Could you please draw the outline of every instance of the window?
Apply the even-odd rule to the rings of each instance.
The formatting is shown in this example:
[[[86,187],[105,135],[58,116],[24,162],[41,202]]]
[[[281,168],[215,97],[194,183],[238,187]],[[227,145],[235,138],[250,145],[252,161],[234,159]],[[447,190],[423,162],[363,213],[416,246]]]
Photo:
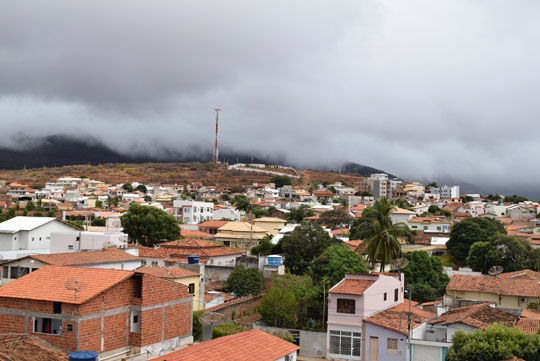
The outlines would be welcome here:
[[[69,331],[73,331],[73,324],[67,324],[66,330]]]
[[[521,297],[520,300],[521,303],[528,303],[528,298],[526,297]]]
[[[340,313],[347,313],[354,314],[355,312],[355,300],[351,299],[337,299],[337,312]]]
[[[68,250],[73,250],[74,248],[74,246],[72,245],[68,245]]]
[[[397,354],[398,348],[398,340],[394,338],[388,338],[387,341],[387,353],[393,354]]]
[[[158,261],[151,261],[151,266],[155,266],[153,267],[158,266]]]
[[[140,311],[131,311],[131,315],[130,332],[140,333]]]
[[[387,301],[387,292],[385,292],[384,295],[384,301]]]
[[[334,354],[340,355],[357,356],[361,356],[361,333],[353,332],[340,331],[330,330],[330,348],[329,353]]]
[[[13,279],[17,279],[18,277],[19,268],[15,266],[11,266],[10,269],[10,278]]]
[[[9,266],[3,266],[2,269],[2,278],[9,278]]]
[[[394,294],[394,301],[397,302],[399,298],[399,290],[400,289],[396,288]]]
[[[195,285],[194,283],[190,283],[188,287],[189,288],[188,292],[191,294],[194,294],[195,292]]]
[[[426,230],[428,229],[428,226],[423,226],[423,229]]]
[[[53,313],[56,314],[60,314],[61,312],[61,302],[53,302]]]
[[[146,260],[142,260],[141,262],[142,266],[146,266],[147,262]]]
[[[34,333],[40,333],[53,334],[60,335],[62,332],[62,320],[58,319],[45,318],[39,317],[34,317]]]

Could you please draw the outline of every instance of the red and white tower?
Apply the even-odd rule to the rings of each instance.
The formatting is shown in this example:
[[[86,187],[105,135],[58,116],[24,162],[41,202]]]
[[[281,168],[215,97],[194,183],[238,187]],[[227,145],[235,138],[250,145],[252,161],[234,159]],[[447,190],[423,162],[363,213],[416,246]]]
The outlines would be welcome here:
[[[218,142],[219,122],[219,112],[221,111],[220,107],[215,109],[216,113],[216,134],[215,139],[214,158],[214,164],[216,164],[216,166],[219,162],[219,153]]]

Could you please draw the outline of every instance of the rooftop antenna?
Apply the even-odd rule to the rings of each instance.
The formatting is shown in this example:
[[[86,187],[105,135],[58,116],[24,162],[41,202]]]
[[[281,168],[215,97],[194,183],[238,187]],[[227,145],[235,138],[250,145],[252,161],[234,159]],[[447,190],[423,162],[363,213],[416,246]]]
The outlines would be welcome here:
[[[214,158],[213,160],[216,165],[219,163],[219,156],[218,141],[219,121],[219,112],[222,110],[219,108],[215,108],[216,114],[216,132],[215,143],[214,154]]]
[[[65,287],[66,289],[74,291],[74,299],[77,300],[77,292],[81,292],[85,290],[88,286],[84,283],[77,280],[69,280],[65,282]]]
[[[409,260],[406,258],[397,258],[392,261],[390,265],[392,271],[395,271],[400,272],[401,269],[405,268],[409,264]],[[401,282],[401,273],[399,273],[399,278]]]
[[[495,265],[495,266],[490,267],[488,271],[488,274],[492,276],[496,276],[502,273],[504,269],[502,266]]]

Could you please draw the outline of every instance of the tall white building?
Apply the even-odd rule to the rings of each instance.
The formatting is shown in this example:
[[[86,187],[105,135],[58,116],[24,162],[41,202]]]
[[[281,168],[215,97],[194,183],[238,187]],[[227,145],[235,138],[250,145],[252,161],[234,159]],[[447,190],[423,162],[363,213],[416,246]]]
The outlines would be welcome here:
[[[174,210],[174,215],[176,219],[180,221],[184,224],[194,224],[213,219],[214,205],[213,203],[206,202],[190,201],[176,200],[173,202]]]
[[[441,199],[442,198],[459,198],[460,196],[460,186],[451,186],[443,185],[443,186],[435,188],[431,188],[431,193],[434,194],[439,194]]]

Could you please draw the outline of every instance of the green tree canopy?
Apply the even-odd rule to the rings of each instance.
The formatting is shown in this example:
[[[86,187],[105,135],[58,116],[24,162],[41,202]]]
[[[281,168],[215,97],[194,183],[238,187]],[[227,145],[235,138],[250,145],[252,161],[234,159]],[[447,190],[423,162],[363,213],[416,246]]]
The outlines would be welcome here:
[[[255,246],[251,249],[251,253],[252,255],[256,255],[267,256],[273,254],[275,246],[271,241],[273,237],[270,233],[263,238],[259,244]]]
[[[139,191],[143,193],[147,193],[147,187],[145,185],[141,184],[137,186],[135,190],[138,191]]]
[[[518,203],[528,201],[528,199],[524,197],[516,195],[511,195],[513,196],[505,196],[503,201],[505,202],[509,202],[517,204]]]
[[[460,222],[455,224],[450,234],[450,238],[446,245],[448,251],[452,257],[459,261],[464,262],[468,255],[470,247],[477,242],[484,242],[489,240],[489,238],[498,234],[507,234],[503,224],[496,220],[479,217],[469,217]]]
[[[394,206],[385,198],[381,198],[375,202],[374,206],[365,208],[360,218],[356,220],[351,230],[351,235],[350,239],[361,239],[367,242],[366,253],[369,261],[373,267],[376,262],[380,263],[380,270],[383,271],[386,265],[390,263],[392,260],[401,256],[401,247],[399,241],[400,238],[412,240],[413,235],[405,223],[400,223],[392,224],[390,214]]]
[[[136,204],[132,204],[127,211],[122,215],[121,220],[124,231],[134,241],[144,246],[152,246],[162,240],[175,240],[180,238],[180,229],[174,217],[155,207],[149,206],[143,206]]]
[[[308,275],[300,276],[296,276],[289,273],[275,279],[272,286],[266,293],[259,308],[259,312],[267,324],[279,327],[301,327],[307,316],[308,309],[315,304],[319,293],[319,288],[313,284],[312,280]]]
[[[529,242],[516,236],[508,236],[499,234],[491,238],[485,242],[476,242],[471,247],[467,259],[467,263],[473,270],[478,272],[487,273],[490,267],[498,265],[503,267],[505,272],[511,272],[528,268],[536,269],[536,263],[537,252],[533,252],[532,248]]]
[[[347,210],[343,208],[334,209],[324,212],[320,217],[320,223],[327,224],[329,228],[334,229],[343,227],[348,228],[354,219],[348,214]]]
[[[26,208],[25,209],[30,212],[30,211],[34,211],[36,209],[35,205],[32,201],[28,201],[26,204]]]
[[[330,236],[320,225],[309,222],[304,222],[298,226],[290,233],[286,235],[280,240],[282,252],[284,257],[284,265],[288,268],[290,272],[297,275],[301,275],[305,273],[308,267],[314,259],[322,254],[326,248],[333,244],[341,241]]]
[[[284,176],[275,176],[270,179],[270,183],[274,183],[275,187],[276,188],[280,188],[284,186],[285,185],[292,185],[292,183],[290,177]]]
[[[370,192],[364,191],[357,191],[355,194],[355,196],[369,197],[373,196]]]
[[[299,206],[301,207],[296,208],[292,208],[286,215],[287,220],[291,222],[295,222],[298,223],[302,222],[304,218],[314,216],[314,214],[313,210],[308,207],[310,206],[304,205]]]
[[[478,330],[466,333],[460,330],[455,333],[452,339],[453,344],[449,349],[445,359],[448,361],[494,361],[507,360],[517,357],[526,361],[540,361],[540,335],[529,335],[520,329],[508,327],[500,324],[495,324],[484,330]]]
[[[132,187],[131,183],[124,183],[122,186],[123,189],[129,192],[132,192],[133,190],[133,185]]]
[[[420,303],[433,301],[443,296],[450,278],[444,273],[442,263],[438,257],[431,257],[424,251],[416,251],[408,253],[404,253],[403,257],[409,260],[409,264],[403,270],[407,290],[410,284],[413,288],[412,293],[412,299]]]
[[[238,297],[243,297],[248,295],[257,294],[263,291],[263,280],[261,272],[255,268],[246,268],[242,265],[238,265],[229,276],[227,280],[226,288],[227,292],[233,293]]]
[[[332,287],[344,278],[346,273],[369,273],[369,270],[362,256],[358,253],[353,251],[343,243],[338,243],[330,246],[318,257],[314,259],[309,268],[309,273],[313,279],[317,284],[321,284],[323,277],[329,280],[329,287]]]

